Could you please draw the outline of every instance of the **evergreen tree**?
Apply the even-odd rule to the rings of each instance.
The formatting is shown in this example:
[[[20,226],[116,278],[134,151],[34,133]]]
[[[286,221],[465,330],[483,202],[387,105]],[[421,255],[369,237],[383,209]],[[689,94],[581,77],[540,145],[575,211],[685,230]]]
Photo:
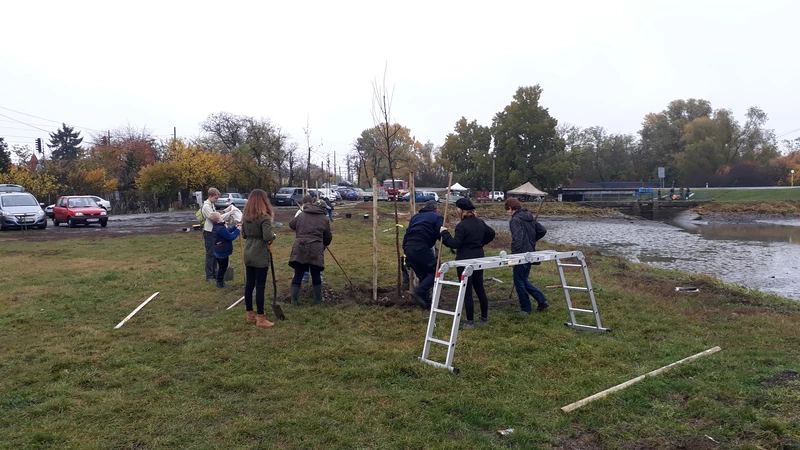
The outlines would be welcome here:
[[[10,153],[8,149],[8,145],[5,141],[3,137],[0,137],[0,173],[5,173],[9,171],[11,166],[11,160]]]
[[[80,146],[84,138],[80,137],[80,132],[74,132],[74,128],[62,123],[63,127],[50,134],[50,141],[48,146],[52,151],[52,160],[77,160],[82,150]]]

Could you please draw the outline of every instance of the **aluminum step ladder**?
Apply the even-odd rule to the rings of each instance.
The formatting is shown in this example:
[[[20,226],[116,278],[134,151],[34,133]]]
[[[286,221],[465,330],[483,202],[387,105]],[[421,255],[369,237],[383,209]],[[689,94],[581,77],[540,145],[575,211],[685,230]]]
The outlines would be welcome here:
[[[563,290],[570,317],[570,322],[565,322],[564,325],[575,329],[591,331],[604,331],[611,332],[611,329],[602,327],[600,316],[598,311],[595,297],[584,256],[581,252],[575,252],[575,256],[555,259],[561,281],[561,286]],[[585,286],[572,286],[567,283],[564,268],[581,268],[583,273]],[[588,309],[576,308],[573,304],[570,291],[586,292],[591,302],[591,310]],[[577,323],[576,318],[576,313],[590,314],[594,317],[595,325],[589,325]],[[577,263],[564,261],[576,258]]]
[[[556,260],[572,322],[564,324],[577,329],[599,331],[612,331],[602,327],[583,254],[578,251],[567,252],[545,251],[531,252],[508,255],[503,251],[499,256],[451,261],[442,263],[435,276],[431,307],[423,350],[420,360],[431,365],[449,370],[457,374],[460,370],[452,365],[456,346],[468,280],[474,271],[547,261]],[[459,290],[455,310],[440,309],[440,298],[444,285],[458,286]],[[566,285],[564,267],[582,267],[587,288]],[[580,290],[589,293],[593,310],[588,310],[574,308],[569,294],[570,290]],[[438,314],[453,317],[448,340],[433,337],[436,326]],[[429,358],[432,343],[448,347],[445,362],[434,361]],[[575,323],[575,312],[592,312],[596,320],[596,327]],[[463,273],[457,281],[445,281],[445,276],[451,268],[463,267]],[[561,261],[578,258],[579,264]]]

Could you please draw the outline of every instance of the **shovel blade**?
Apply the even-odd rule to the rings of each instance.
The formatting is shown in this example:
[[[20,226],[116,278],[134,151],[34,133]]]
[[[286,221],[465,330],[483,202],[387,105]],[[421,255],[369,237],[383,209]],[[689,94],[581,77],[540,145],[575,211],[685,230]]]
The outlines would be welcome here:
[[[286,318],[282,310],[281,306],[277,304],[273,304],[272,306],[273,312],[275,316],[278,320],[286,320]]]

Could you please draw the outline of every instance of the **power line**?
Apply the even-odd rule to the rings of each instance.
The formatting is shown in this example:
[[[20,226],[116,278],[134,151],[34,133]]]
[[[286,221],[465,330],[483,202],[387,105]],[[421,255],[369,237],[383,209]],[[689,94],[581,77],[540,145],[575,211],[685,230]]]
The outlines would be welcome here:
[[[43,120],[60,124],[66,123],[62,121],[57,121],[33,115],[18,111],[8,108],[0,106],[0,109],[2,109],[16,113]],[[103,131],[77,125],[72,125],[75,127],[98,132],[103,132]],[[7,117],[9,116],[4,116]]]
[[[780,138],[797,132],[800,131],[800,128],[784,133],[781,134],[776,136],[776,138]]]
[[[30,127],[33,128],[43,131],[49,134],[51,132],[49,131],[30,124],[23,122],[6,115],[0,113],[0,116],[5,117],[14,121]]]

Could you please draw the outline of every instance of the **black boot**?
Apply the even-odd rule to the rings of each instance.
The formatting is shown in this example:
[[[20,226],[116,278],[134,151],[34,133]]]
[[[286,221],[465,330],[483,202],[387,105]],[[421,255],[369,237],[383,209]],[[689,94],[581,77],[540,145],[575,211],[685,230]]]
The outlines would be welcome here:
[[[313,288],[314,300],[314,304],[322,304],[323,300],[322,285],[313,285],[312,288]]]
[[[297,306],[298,302],[298,298],[301,287],[300,285],[296,285],[292,284],[291,287],[291,305]]]

